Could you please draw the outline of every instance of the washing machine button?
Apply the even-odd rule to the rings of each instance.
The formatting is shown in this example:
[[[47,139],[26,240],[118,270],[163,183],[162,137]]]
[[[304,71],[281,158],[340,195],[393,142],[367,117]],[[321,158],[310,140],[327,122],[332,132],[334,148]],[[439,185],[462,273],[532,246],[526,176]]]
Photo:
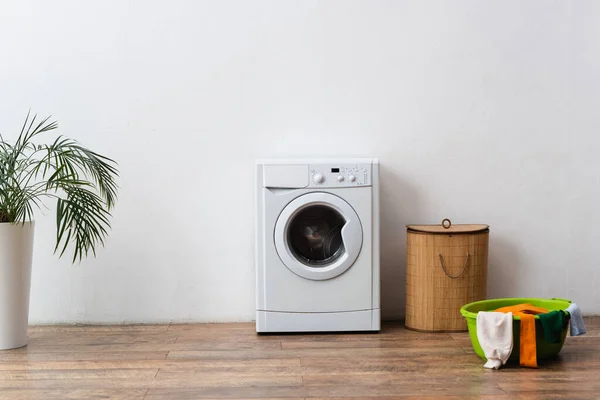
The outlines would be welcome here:
[[[316,173],[313,177],[313,179],[314,183],[319,184],[323,183],[325,179],[325,177],[320,173]]]

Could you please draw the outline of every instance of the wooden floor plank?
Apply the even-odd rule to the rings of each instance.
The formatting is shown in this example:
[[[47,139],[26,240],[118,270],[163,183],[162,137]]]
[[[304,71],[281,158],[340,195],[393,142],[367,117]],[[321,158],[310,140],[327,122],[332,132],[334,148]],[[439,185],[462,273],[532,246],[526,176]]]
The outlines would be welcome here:
[[[465,354],[456,354],[452,353],[446,354],[429,354],[426,358],[414,352],[413,354],[401,356],[390,356],[388,355],[357,358],[349,357],[336,357],[323,355],[319,355],[306,357],[302,356],[299,360],[303,366],[341,366],[364,365],[377,365],[394,366],[402,364],[409,365],[450,365],[455,366],[468,364],[482,366],[483,362],[477,356]]]
[[[69,360],[73,361],[88,360],[158,360],[167,358],[168,352],[164,351],[154,352],[133,351],[121,352],[100,352],[96,351],[78,352],[69,352],[67,347],[63,352],[32,352],[12,350],[9,352],[4,352],[0,353],[0,363],[6,362],[49,361],[62,361]]]
[[[366,380],[371,378],[376,379],[385,376],[393,376],[404,379],[413,380],[416,373],[432,375],[435,379],[441,379],[450,372],[452,372],[452,379],[456,380],[456,376],[460,374],[467,377],[471,374],[482,370],[481,365],[462,365],[458,366],[444,365],[428,365],[413,363],[409,365],[401,362],[397,364],[381,364],[334,366],[313,366],[309,367],[297,366],[263,367],[256,366],[252,368],[244,367],[200,367],[192,369],[173,367],[161,368],[156,377],[157,380],[184,379],[193,380],[197,377],[227,376],[231,377],[254,376],[303,376],[306,384],[312,377],[326,377],[331,380],[335,376],[342,380],[348,380],[352,377],[359,377]]]
[[[17,389],[3,390],[0,393],[0,400],[42,400],[97,399],[128,400],[139,400],[143,399],[148,389],[73,389],[65,387],[60,389],[45,389],[41,390],[35,389]]]
[[[284,399],[295,398],[304,398],[308,397],[308,391],[306,387],[300,386],[290,386],[288,387],[262,387],[240,388],[210,388],[180,389],[163,389],[161,388],[148,390],[144,400],[180,400],[217,399],[240,399],[263,398],[279,398]]]
[[[508,394],[495,385],[487,384],[468,384],[464,382],[455,383],[423,384],[414,380],[412,383],[403,383],[399,385],[391,385],[387,384],[377,385],[355,385],[351,384],[333,385],[328,385],[308,387],[308,397],[335,397],[378,396],[382,397],[397,396],[433,396],[457,396],[461,397],[474,396],[500,396]]]
[[[491,399],[529,399],[540,398],[593,399],[600,390],[600,318],[587,319],[589,336],[568,338],[560,355],[554,359],[541,362],[539,370],[526,369],[512,363],[499,371],[484,370],[483,361],[474,354],[468,333],[425,333],[406,330],[401,323],[384,324],[382,333],[353,333],[257,335],[253,324],[235,324],[80,326],[39,326],[29,328],[30,342],[26,348],[0,352],[0,399],[83,399],[87,398],[142,399],[246,399],[250,398],[321,399]]]
[[[356,359],[362,358],[383,357],[413,357],[443,354],[450,355],[463,355],[464,351],[458,347],[440,347],[436,348],[420,347],[410,347],[406,348],[355,348],[351,349],[345,348],[310,349],[294,350],[251,350],[229,351],[170,351],[168,357],[170,359],[192,358],[203,359],[239,359],[272,358],[309,357],[325,357],[329,358],[342,357],[350,357]]]
[[[58,389],[66,387],[70,388],[117,389],[139,389],[146,388],[172,390],[188,390],[220,389],[236,388],[240,389],[240,394],[244,389],[259,388],[296,387],[302,388],[302,377],[298,376],[235,376],[222,375],[218,376],[197,377],[192,380],[171,379],[167,380],[156,380],[151,378],[121,379],[112,378],[106,379],[87,378],[66,380],[62,379],[44,379],[0,380],[0,393],[5,390],[22,388],[31,389]]]
[[[440,336],[436,337],[429,335],[422,338],[415,338],[389,335],[385,336],[369,335],[352,335],[346,334],[338,336],[328,335],[316,335],[308,337],[305,335],[264,335],[248,334],[244,335],[236,334],[226,336],[213,334],[207,335],[193,335],[179,334],[176,343],[203,343],[206,341],[233,342],[240,342],[255,343],[266,342],[289,343],[300,343],[304,342],[313,343],[340,343],[351,342],[355,343],[362,342],[373,342],[377,343],[398,342],[425,342],[430,341],[437,342],[446,341],[450,342],[456,340],[449,336]]]
[[[580,400],[598,400],[599,397],[597,393],[583,392],[572,388],[567,393],[563,392],[553,393],[521,393],[517,395],[513,395],[515,399],[522,400],[537,400],[541,399],[548,400],[557,399]]]
[[[0,371],[0,381],[13,380],[70,380],[93,379],[153,379],[157,374],[159,369],[95,369],[69,370],[54,369],[50,370],[20,370]]]
[[[100,342],[96,343],[74,344],[69,345],[64,343],[56,344],[52,344],[51,339],[44,339],[44,343],[40,344],[32,340],[29,345],[21,349],[13,350],[11,354],[54,353],[62,353],[66,351],[79,353],[92,352],[125,352],[129,351],[144,352],[169,352],[176,351],[180,352],[193,351],[218,351],[241,350],[252,350],[256,351],[271,350],[281,350],[281,344],[278,342],[260,342],[256,343],[246,342],[220,342],[211,340],[200,343],[163,343],[159,342],[155,343],[149,342],[127,343],[126,341],[111,343],[104,343]],[[445,347],[453,347],[449,345]]]
[[[385,385],[409,385],[415,382],[415,375],[410,373],[395,372],[391,373],[352,374],[318,375],[303,375],[303,384],[307,386],[337,386],[350,385],[354,386],[358,385],[362,386]],[[467,385],[477,381],[471,378],[472,374],[481,372],[481,368],[476,367],[466,368],[462,369],[463,375],[452,373],[450,368],[446,367],[445,369],[438,369],[438,372],[423,370],[423,373],[419,379],[419,383],[423,385],[432,385],[445,384],[452,385],[458,383]]]
[[[415,396],[384,396],[385,400],[481,400],[517,400],[515,396],[511,395],[501,395],[495,394],[493,395],[461,396],[448,396],[444,395],[438,396],[421,396],[423,395]],[[360,396],[356,397],[311,397],[310,400],[373,400],[383,398],[380,396]]]
[[[447,340],[383,340],[375,341],[377,340],[361,341],[362,340],[352,341],[348,340],[344,341],[287,341],[280,343],[283,350],[305,349],[323,349],[346,348],[432,348],[452,348],[456,349],[459,345],[455,340],[449,339]]]
[[[33,332],[29,338],[27,347],[30,348],[38,346],[56,346],[63,345],[67,346],[80,345],[95,345],[118,344],[134,344],[153,343],[164,344],[177,342],[178,335],[168,334],[158,334],[154,333],[150,334],[133,332],[127,333],[87,332],[70,332],[66,333],[60,332]]]
[[[106,333],[133,332],[154,333],[165,333],[169,328],[169,324],[135,324],[131,325],[33,325],[28,327],[28,333],[43,332],[68,333],[77,332],[82,332],[89,333],[93,332]]]
[[[242,398],[287,397],[303,397],[307,398],[320,397],[367,397],[416,396],[428,395],[466,397],[471,396],[495,396],[495,399],[507,394],[495,385],[467,385],[463,383],[451,384],[424,385],[415,382],[401,385],[354,385],[350,384],[321,386],[275,387],[251,387],[237,388],[233,387],[221,388],[167,389],[158,388],[149,390],[145,399],[182,399],[225,398],[229,399]]]
[[[175,368],[184,370],[202,368],[214,369],[233,368],[243,370],[250,370],[253,368],[268,367],[297,366],[301,365],[299,358],[290,358],[239,360],[200,360],[190,359],[170,360],[164,359],[136,359],[80,360],[60,361],[50,360],[34,361],[28,360],[0,362],[0,371],[4,370],[73,369],[129,369],[152,368],[160,369],[165,368]]]
[[[598,396],[600,389],[600,383],[597,379],[580,380],[570,379],[562,381],[556,381],[552,378],[548,378],[541,380],[532,380],[520,379],[516,381],[504,382],[499,382],[498,386],[508,394],[515,393],[522,394],[535,393],[539,395],[562,393],[566,395],[573,389],[581,393],[584,392]]]

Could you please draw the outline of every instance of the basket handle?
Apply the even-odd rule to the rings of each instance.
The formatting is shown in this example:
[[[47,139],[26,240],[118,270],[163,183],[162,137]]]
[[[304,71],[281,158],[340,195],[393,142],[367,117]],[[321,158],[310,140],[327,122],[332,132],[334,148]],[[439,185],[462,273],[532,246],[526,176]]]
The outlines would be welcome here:
[[[467,252],[465,263],[461,272],[457,275],[453,276],[448,273],[444,265],[443,258],[441,254],[438,254],[438,255],[442,269],[446,276],[452,279],[456,279],[461,277],[464,273],[465,272],[468,265],[470,254],[471,253]]]

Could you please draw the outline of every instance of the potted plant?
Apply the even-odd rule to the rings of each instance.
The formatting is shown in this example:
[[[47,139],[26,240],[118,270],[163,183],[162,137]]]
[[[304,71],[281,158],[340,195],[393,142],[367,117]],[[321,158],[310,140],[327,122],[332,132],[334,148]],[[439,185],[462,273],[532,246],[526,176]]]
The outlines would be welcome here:
[[[34,229],[34,214],[47,200],[56,201],[56,217],[57,231],[55,251],[61,257],[71,245],[73,250],[72,262],[80,260],[91,251],[95,255],[97,246],[103,243],[110,225],[110,212],[116,201],[118,169],[115,162],[82,146],[76,141],[60,136],[45,144],[37,142],[44,134],[54,130],[59,126],[47,118],[40,121],[28,114],[18,137],[14,143],[8,143],[0,134],[0,349],[9,349],[25,346],[27,342],[27,330],[29,310],[29,298]]]

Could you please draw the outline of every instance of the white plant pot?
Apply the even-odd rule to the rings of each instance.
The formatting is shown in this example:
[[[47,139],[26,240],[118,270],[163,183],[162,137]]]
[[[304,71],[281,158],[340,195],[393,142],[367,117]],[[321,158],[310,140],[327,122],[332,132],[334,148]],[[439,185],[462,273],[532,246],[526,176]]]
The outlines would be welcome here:
[[[27,222],[23,224],[0,223],[0,350],[12,349],[27,345],[27,333],[29,309],[30,289],[34,228],[34,222]]]

